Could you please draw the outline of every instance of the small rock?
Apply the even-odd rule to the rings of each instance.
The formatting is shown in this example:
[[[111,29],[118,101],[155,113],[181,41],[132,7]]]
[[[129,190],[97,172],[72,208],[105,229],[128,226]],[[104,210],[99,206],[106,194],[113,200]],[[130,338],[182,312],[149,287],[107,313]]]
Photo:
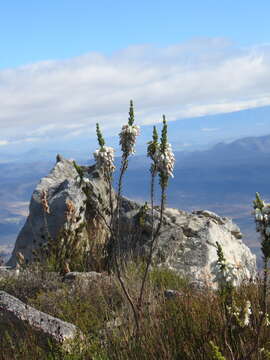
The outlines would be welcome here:
[[[64,282],[71,283],[75,282],[76,281],[82,281],[87,282],[96,281],[104,277],[105,275],[101,273],[98,273],[93,271],[91,272],[69,272],[65,274],[64,278]]]
[[[176,290],[167,289],[169,290],[165,290],[164,293],[165,298],[169,299],[177,297],[182,297],[183,295],[184,294]]]
[[[7,267],[0,267],[0,280],[6,279],[9,278],[17,278],[19,274],[19,270],[17,269],[11,269]]]

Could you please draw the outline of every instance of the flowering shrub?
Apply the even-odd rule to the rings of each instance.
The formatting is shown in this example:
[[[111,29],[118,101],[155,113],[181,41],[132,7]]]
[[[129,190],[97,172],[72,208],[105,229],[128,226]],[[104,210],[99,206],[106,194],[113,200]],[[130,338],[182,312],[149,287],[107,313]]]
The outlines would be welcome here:
[[[264,257],[265,261],[267,262],[270,256],[270,204],[265,203],[261,198],[259,194],[260,193],[256,193],[256,197],[253,203],[254,207],[254,213],[256,225],[256,230],[260,233],[261,241],[261,247]]]
[[[148,142],[147,156],[152,159],[151,171],[153,178],[158,172],[160,179],[161,188],[167,187],[169,177],[173,177],[173,171],[175,162],[175,158],[173,153],[171,144],[168,143],[167,134],[167,125],[166,120],[163,114],[163,126],[161,138],[159,144],[158,139],[158,135],[155,125],[153,129],[153,134],[152,141]]]
[[[237,283],[238,277],[237,270],[234,265],[230,263],[225,259],[222,248],[218,242],[216,242],[217,248],[217,252],[218,260],[217,258],[216,266],[213,272],[215,275],[214,282],[217,282],[220,288],[229,287],[227,286],[234,287]]]
[[[168,143],[167,134],[167,122],[163,114],[163,125],[160,143],[158,141],[158,134],[154,126],[153,139],[149,144],[147,151],[152,160],[151,169],[152,178],[151,179],[151,208],[152,218],[151,239],[145,268],[143,271],[142,282],[138,298],[133,300],[128,289],[121,276],[123,260],[120,255],[120,211],[122,198],[121,194],[122,188],[123,177],[128,167],[129,156],[135,153],[136,138],[140,133],[140,127],[134,124],[134,113],[133,102],[130,100],[130,105],[128,123],[122,126],[119,136],[119,142],[122,152],[122,158],[116,198],[116,206],[114,212],[112,198],[112,174],[115,168],[114,163],[114,149],[105,146],[105,141],[103,137],[98,124],[96,127],[97,137],[100,148],[94,152],[94,157],[96,161],[96,165],[105,169],[105,174],[110,188],[111,220],[109,225],[106,220],[105,222],[110,233],[105,247],[106,259],[108,266],[108,271],[115,271],[123,291],[132,309],[136,326],[137,332],[139,331],[140,321],[143,301],[143,297],[146,281],[152,261],[154,247],[156,244],[163,220],[163,214],[165,206],[166,192],[169,177],[173,177],[173,171],[175,160],[171,145]],[[161,198],[160,213],[158,225],[154,228],[154,188],[155,176],[158,174],[160,178],[161,194]],[[143,220],[144,212],[148,212],[148,206],[141,209],[139,225]],[[79,180],[83,183],[83,177]]]
[[[237,270],[234,265],[230,263],[225,260],[223,263],[217,262],[217,267],[216,276],[214,280],[220,284],[226,285],[224,284],[229,283],[233,286],[236,286],[238,278],[237,274]]]
[[[233,302],[231,306],[227,306],[226,309],[228,312],[229,316],[231,316],[241,328],[247,327],[250,323],[250,317],[252,313],[251,304],[249,300],[247,300],[242,310],[240,307],[236,306],[235,302]]]

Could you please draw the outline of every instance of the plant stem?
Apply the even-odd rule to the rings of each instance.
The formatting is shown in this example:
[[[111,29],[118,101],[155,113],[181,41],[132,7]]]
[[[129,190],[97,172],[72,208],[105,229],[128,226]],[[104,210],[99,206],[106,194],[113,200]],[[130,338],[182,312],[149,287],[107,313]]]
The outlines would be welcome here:
[[[166,198],[166,188],[164,185],[162,188],[161,200],[160,215],[159,222],[155,234],[154,231],[154,206],[153,202],[154,194],[154,184],[155,176],[153,171],[151,182],[151,197],[152,215],[152,225],[151,238],[149,255],[148,256],[146,266],[143,277],[138,302],[138,308],[141,309],[143,297],[145,286],[146,281],[149,271],[150,266],[152,262],[154,247],[160,231],[163,219],[163,216]]]

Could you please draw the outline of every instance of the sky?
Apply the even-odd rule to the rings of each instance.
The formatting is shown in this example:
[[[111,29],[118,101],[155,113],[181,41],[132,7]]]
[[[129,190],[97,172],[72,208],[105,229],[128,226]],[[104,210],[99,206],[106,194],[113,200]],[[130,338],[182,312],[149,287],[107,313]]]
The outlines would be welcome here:
[[[134,99],[137,123],[149,134],[149,127],[161,121],[162,114],[166,114],[173,131],[174,141],[177,146],[178,131],[185,135],[178,145],[202,144],[244,136],[270,134],[270,127],[265,114],[262,120],[254,115],[245,120],[242,115],[233,117],[233,123],[229,118],[231,113],[262,108],[264,115],[270,105],[270,35],[269,24],[270,2],[261,0],[183,1],[129,1],[49,0],[44,1],[28,0],[11,0],[0,3],[0,42],[1,46],[0,69],[0,153],[25,152],[35,149],[59,151],[70,146],[74,149],[82,144],[86,147],[94,141],[95,123],[99,122],[106,136],[113,137],[127,118],[129,100]]]

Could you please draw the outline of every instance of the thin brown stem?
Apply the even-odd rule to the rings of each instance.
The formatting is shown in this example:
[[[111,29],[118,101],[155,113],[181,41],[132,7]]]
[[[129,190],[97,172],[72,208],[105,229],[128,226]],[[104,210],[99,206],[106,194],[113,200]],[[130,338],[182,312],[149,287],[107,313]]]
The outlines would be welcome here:
[[[132,310],[136,328],[137,335],[139,332],[140,327],[139,324],[139,317],[137,312],[136,307],[129,293],[123,280],[121,276],[120,266],[118,262],[116,254],[114,254],[114,258],[116,270],[117,277],[125,296],[128,301],[130,305]]]
[[[262,313],[259,320],[258,328],[256,334],[256,343],[253,347],[243,359],[244,360],[249,360],[251,356],[254,352],[259,350],[260,346],[261,332],[263,325],[267,312],[267,296],[268,276],[268,263],[269,259],[268,257],[264,257],[264,270],[263,285],[262,306]]]
[[[116,216],[115,227],[115,240],[116,242],[115,247],[117,248],[112,250],[115,251],[116,251],[118,257],[120,254],[120,243],[119,239],[120,229],[120,211],[122,199],[121,198],[122,186],[123,178],[124,174],[127,169],[128,165],[128,156],[126,155],[124,156],[123,156],[121,169],[119,178],[117,196]]]
[[[263,314],[265,315],[267,312],[267,295],[268,277],[268,257],[264,257],[264,271],[263,288]]]
[[[134,303],[121,276],[120,264],[119,263],[118,258],[120,255],[120,244],[119,240],[120,218],[121,196],[123,176],[128,166],[128,157],[124,156],[122,160],[122,164],[119,179],[118,186],[116,212],[116,217],[113,221],[112,231],[111,235],[112,237],[112,256],[114,260],[114,266],[116,270],[117,277],[123,291],[127,300],[130,305],[132,310],[136,328],[137,333],[139,333],[139,319],[135,304]]]
[[[152,176],[151,185],[151,195],[152,217],[152,231],[150,247],[149,254],[147,259],[146,266],[143,277],[138,302],[138,308],[141,309],[144,291],[147,278],[149,271],[150,266],[152,262],[153,255],[155,244],[159,235],[163,219],[163,215],[165,206],[166,196],[166,187],[162,187],[161,201],[160,214],[159,222],[155,234],[154,231],[154,208],[153,204],[154,186],[154,175],[155,177],[154,173]]]

